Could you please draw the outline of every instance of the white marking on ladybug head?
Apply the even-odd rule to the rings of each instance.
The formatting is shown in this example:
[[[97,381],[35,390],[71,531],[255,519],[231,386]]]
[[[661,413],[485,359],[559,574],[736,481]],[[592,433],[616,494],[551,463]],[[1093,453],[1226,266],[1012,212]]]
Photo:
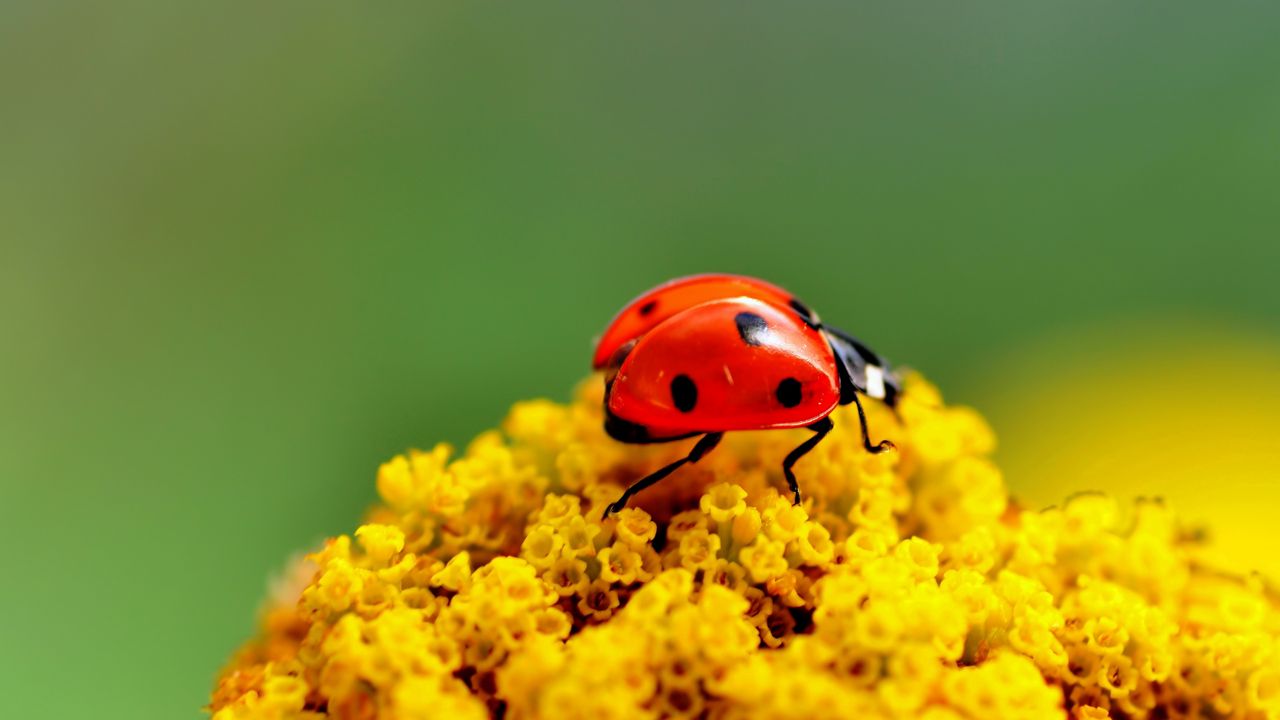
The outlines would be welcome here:
[[[883,399],[886,395],[884,380],[884,373],[883,369],[877,366],[868,364],[865,369],[866,381],[866,394],[870,397],[877,399]]]

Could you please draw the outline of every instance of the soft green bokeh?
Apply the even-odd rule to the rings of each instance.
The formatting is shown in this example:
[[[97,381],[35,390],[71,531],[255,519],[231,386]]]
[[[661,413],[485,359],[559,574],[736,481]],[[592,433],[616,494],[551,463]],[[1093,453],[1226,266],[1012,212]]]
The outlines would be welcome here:
[[[376,463],[406,446],[465,439],[498,421],[516,398],[566,395],[586,370],[591,339],[621,303],[658,280],[713,269],[759,274],[786,286],[890,356],[926,371],[953,399],[981,406],[993,357],[1067,328],[1151,316],[1277,332],[1280,313],[1280,47],[1275,3],[726,3],[389,5],[123,3],[79,6],[21,0],[0,4],[0,516],[7,548],[0,602],[0,715],[27,718],[195,718],[218,665],[248,633],[267,578],[293,552],[352,525],[371,494]]]

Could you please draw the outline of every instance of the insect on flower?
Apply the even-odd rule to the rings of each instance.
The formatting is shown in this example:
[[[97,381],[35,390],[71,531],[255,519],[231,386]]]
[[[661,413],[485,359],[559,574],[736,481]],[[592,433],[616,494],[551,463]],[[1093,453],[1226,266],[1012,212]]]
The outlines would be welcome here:
[[[687,463],[694,463],[716,447],[725,432],[806,427],[816,433],[787,455],[781,464],[796,505],[801,498],[792,466],[822,440],[834,427],[829,415],[839,405],[856,404],[865,448],[874,454],[894,446],[887,440],[872,444],[859,394],[878,399],[894,408],[900,389],[899,380],[882,358],[849,334],[821,322],[817,314],[786,290],[760,279],[726,274],[704,274],[672,280],[637,297],[616,315],[598,341],[592,366],[605,371],[605,430],[612,438],[625,443],[664,443],[702,435],[688,455],[634,482],[617,501],[607,507],[604,515],[623,509],[630,498]]]

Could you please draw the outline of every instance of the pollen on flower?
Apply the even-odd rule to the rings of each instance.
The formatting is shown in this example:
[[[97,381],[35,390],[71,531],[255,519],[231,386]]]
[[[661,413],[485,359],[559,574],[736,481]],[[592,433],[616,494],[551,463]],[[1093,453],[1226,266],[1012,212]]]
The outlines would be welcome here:
[[[516,404],[500,430],[483,433],[458,454],[446,444],[393,457],[375,473],[380,502],[353,533],[332,538],[298,565],[298,580],[274,591],[258,636],[236,653],[219,678],[208,705],[216,720],[299,720],[439,717],[582,718],[992,718],[1221,717],[1280,720],[1280,600],[1260,578],[1236,578],[1207,569],[1169,507],[1155,500],[1130,506],[1100,494],[1078,495],[1044,511],[1023,509],[1011,500],[991,454],[996,440],[978,412],[946,406],[935,388],[917,376],[909,378],[896,412],[875,401],[864,401],[871,425],[898,450],[871,456],[863,448],[856,414],[840,408],[832,435],[796,465],[805,503],[794,506],[779,464],[807,435],[800,430],[729,434],[717,450],[641,494],[624,510],[601,519],[626,484],[686,454],[688,444],[624,446],[603,434],[599,378],[585,384],[570,405],[539,401]]]

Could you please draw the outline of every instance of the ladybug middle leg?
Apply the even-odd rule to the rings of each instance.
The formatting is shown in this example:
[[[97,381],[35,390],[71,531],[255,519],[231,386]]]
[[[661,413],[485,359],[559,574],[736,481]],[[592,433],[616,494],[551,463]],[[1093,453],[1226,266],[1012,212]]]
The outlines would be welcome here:
[[[782,466],[789,488],[793,494],[793,504],[798,505],[802,502],[797,480],[792,468],[795,463],[815,447],[833,428],[833,421],[827,417],[807,427],[814,431],[815,435],[791,451],[784,460]]]
[[[606,519],[611,514],[623,510],[630,498],[661,480],[686,463],[695,463],[714,448],[721,440],[723,433],[706,433],[694,446],[686,457],[669,464],[631,484],[624,492],[619,499],[605,508],[602,519]]]

